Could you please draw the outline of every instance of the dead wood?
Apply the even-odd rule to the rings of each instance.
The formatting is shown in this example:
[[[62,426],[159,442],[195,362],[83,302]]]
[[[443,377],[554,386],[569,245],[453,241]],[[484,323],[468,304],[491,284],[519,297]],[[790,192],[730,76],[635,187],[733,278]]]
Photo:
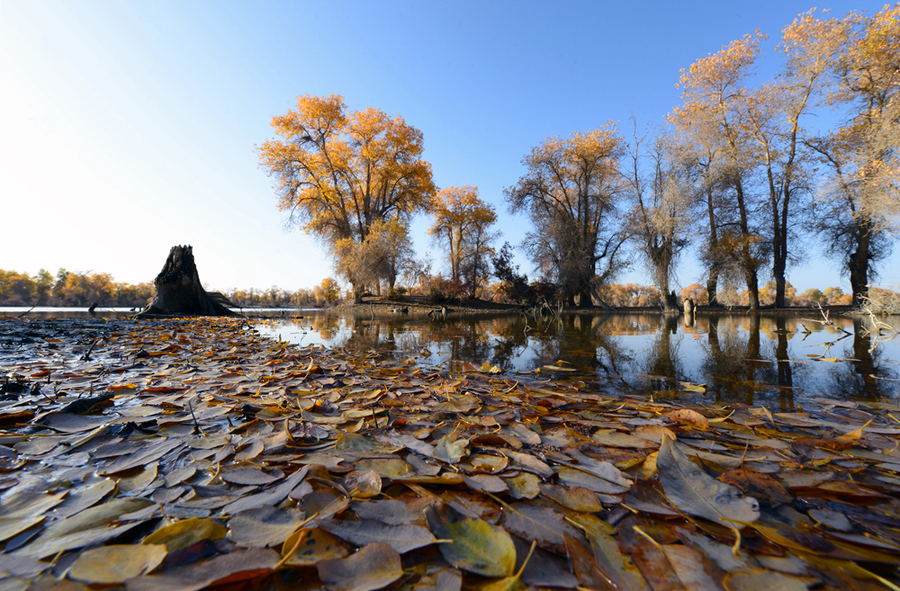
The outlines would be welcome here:
[[[151,303],[140,312],[137,317],[184,315],[213,316],[224,316],[237,315],[228,306],[236,307],[219,292],[206,292],[202,287],[190,245],[184,246],[175,245],[171,248],[163,268],[154,281],[156,293]]]

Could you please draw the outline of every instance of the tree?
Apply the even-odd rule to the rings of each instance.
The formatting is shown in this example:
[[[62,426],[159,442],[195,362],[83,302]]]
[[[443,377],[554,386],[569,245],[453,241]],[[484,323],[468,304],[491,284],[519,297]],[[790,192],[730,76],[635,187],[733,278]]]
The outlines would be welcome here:
[[[791,254],[788,246],[795,213],[801,206],[799,199],[811,194],[812,157],[804,148],[803,138],[809,133],[804,122],[826,85],[829,64],[833,62],[837,43],[811,43],[810,29],[823,33],[823,24],[817,20],[811,10],[798,18],[782,31],[782,42],[778,48],[786,57],[785,66],[775,82],[748,92],[744,104],[743,118],[745,127],[755,142],[757,158],[764,170],[769,209],[773,265],[772,272],[776,287],[774,306],[780,308],[786,305],[787,290],[786,269]]]
[[[873,18],[850,12],[844,19],[810,23],[805,32],[812,46],[838,47],[830,69],[830,91],[827,104],[844,109],[846,116],[845,124],[825,136],[806,141],[830,170],[829,181],[823,194],[823,211],[819,218],[821,231],[827,239],[830,254],[844,259],[849,276],[854,305],[859,305],[867,298],[869,281],[876,263],[890,253],[893,243],[891,237],[900,231],[900,163],[897,158],[900,141],[900,4],[885,7]]]
[[[682,289],[680,295],[682,300],[692,299],[696,305],[704,305],[708,304],[709,296],[707,289],[696,283],[694,283]]]
[[[321,240],[337,255],[348,247],[364,245],[374,223],[404,218],[427,208],[435,189],[430,165],[421,158],[423,147],[422,133],[399,117],[390,118],[384,112],[370,107],[362,111],[348,111],[341,96],[319,97],[306,95],[298,97],[296,108],[272,119],[272,126],[279,139],[265,141],[257,151],[261,165],[276,182],[275,186],[279,199],[279,209],[290,213],[289,223],[294,223]],[[366,282],[364,278],[350,276],[355,301],[360,301]]]
[[[526,236],[526,245],[534,262],[559,285],[561,295],[573,305],[577,296],[582,307],[592,306],[592,293],[620,268],[618,253],[624,240],[613,217],[624,189],[618,169],[619,159],[622,153],[623,139],[616,134],[615,126],[611,122],[602,128],[584,133],[574,132],[570,139],[549,138],[533,149],[522,161],[527,170],[515,186],[505,189],[504,193],[512,212],[528,212],[535,229]]]
[[[340,288],[336,281],[330,277],[322,280],[321,284],[315,288],[317,300],[326,305],[334,305],[340,301]]]
[[[662,295],[665,309],[671,311],[677,309],[677,301],[670,291],[670,281],[678,255],[688,244],[687,236],[692,220],[691,211],[695,195],[694,185],[688,175],[689,170],[671,137],[661,130],[651,140],[652,144],[648,155],[650,172],[644,173],[641,161],[645,157],[640,153],[647,136],[638,135],[635,119],[634,142],[630,149],[631,168],[629,176],[631,208],[627,215],[627,222],[630,236],[640,254],[644,259],[656,285]]]
[[[432,207],[434,222],[429,231],[435,241],[443,245],[447,250],[451,273],[451,282],[458,284],[467,290],[470,298],[475,298],[478,286],[489,276],[488,259],[493,253],[490,243],[495,235],[488,230],[496,222],[497,216],[493,207],[479,198],[477,188],[472,186],[446,188],[436,194]]]
[[[499,279],[501,283],[499,288],[500,296],[509,301],[518,302],[528,298],[528,279],[526,274],[520,274],[518,266],[513,263],[514,254],[510,242],[505,242],[501,248],[491,260],[494,275]]]
[[[359,244],[350,237],[338,241],[333,248],[338,273],[356,286],[374,286],[377,293],[381,294],[381,281],[385,282],[389,291],[394,288],[398,276],[411,262],[413,253],[408,232],[408,225],[397,218],[387,220],[376,220],[370,227],[365,239]]]
[[[749,294],[750,309],[759,309],[758,270],[766,258],[762,237],[753,224],[751,194],[745,189],[755,165],[750,148],[750,142],[741,116],[747,94],[742,82],[749,74],[759,52],[759,42],[766,36],[757,33],[732,42],[717,53],[695,61],[680,77],[679,86],[684,88],[682,106],[675,108],[669,119],[682,131],[690,134],[695,123],[700,134],[708,135],[700,143],[721,152],[723,160],[720,170],[729,190],[733,192],[737,213],[738,241],[731,241],[739,250],[734,254],[727,252],[722,254],[740,261],[741,269]]]
[[[776,281],[768,281],[760,291],[760,296],[761,302],[765,305],[770,305],[775,303],[777,295],[778,286]],[[792,302],[796,297],[796,289],[787,281],[784,291],[784,303],[780,306],[775,307],[784,307]]]

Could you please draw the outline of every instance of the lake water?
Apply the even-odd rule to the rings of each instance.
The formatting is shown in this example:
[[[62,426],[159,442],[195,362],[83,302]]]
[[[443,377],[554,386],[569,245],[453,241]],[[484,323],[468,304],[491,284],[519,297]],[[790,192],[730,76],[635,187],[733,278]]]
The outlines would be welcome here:
[[[541,322],[518,315],[467,317],[436,321],[426,318],[349,316],[313,314],[289,321],[267,321],[256,324],[261,333],[302,345],[322,345],[362,353],[375,352],[413,361],[423,367],[440,367],[456,371],[472,371],[486,363],[510,377],[525,376],[572,380],[592,389],[660,398],[723,403],[764,404],[772,410],[789,411],[824,398],[841,401],[900,402],[900,336],[891,331],[877,337],[869,320],[837,316],[829,326],[821,323],[822,317],[723,315],[699,315],[688,324],[683,317],[654,314],[568,314]],[[900,329],[900,317],[880,318],[895,331]]]
[[[424,368],[443,368],[458,372],[497,367],[506,378],[549,378],[574,381],[581,388],[665,399],[765,405],[774,410],[789,411],[820,399],[900,403],[900,334],[884,330],[880,338],[868,319],[836,316],[828,326],[820,315],[797,316],[699,315],[688,324],[683,317],[654,314],[565,314],[558,318],[539,320],[518,315],[462,316],[435,321],[428,318],[397,315],[339,315],[329,311],[299,309],[254,311],[293,319],[251,320],[261,333],[298,344],[343,348],[358,354],[376,353],[410,361]],[[126,308],[99,308],[92,317],[85,308],[40,308],[29,311],[27,318],[94,318],[131,316],[133,311]],[[900,329],[900,316],[879,319],[895,331]],[[28,308],[0,308],[0,315],[18,316]]]

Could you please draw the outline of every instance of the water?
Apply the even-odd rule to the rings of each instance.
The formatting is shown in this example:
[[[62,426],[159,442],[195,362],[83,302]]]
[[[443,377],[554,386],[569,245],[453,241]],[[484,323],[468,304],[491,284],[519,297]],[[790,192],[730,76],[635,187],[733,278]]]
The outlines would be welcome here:
[[[837,317],[827,326],[820,318],[793,316],[700,315],[689,325],[682,317],[645,314],[564,315],[557,319],[540,322],[517,315],[471,317],[434,321],[429,319],[315,314],[298,320],[261,322],[256,327],[265,334],[301,345],[322,345],[363,353],[373,351],[403,359],[413,359],[419,366],[471,371],[485,364],[497,367],[510,377],[523,376],[573,380],[586,387],[652,397],[723,403],[765,404],[774,410],[789,411],[823,398],[843,401],[900,402],[900,337],[893,333],[877,338],[868,319]],[[900,329],[900,317],[881,318],[894,330]]]

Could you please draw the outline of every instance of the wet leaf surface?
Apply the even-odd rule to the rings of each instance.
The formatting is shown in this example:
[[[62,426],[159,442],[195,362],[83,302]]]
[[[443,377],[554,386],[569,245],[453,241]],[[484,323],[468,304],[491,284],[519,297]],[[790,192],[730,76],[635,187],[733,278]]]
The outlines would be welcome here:
[[[315,564],[320,578],[329,591],[369,591],[387,586],[401,577],[403,573],[401,566],[400,556],[389,546],[383,544],[373,543],[365,546],[353,555],[343,558],[321,560]]]
[[[848,402],[823,399],[800,409],[718,405],[711,397],[702,403],[657,402],[595,383],[506,376],[492,365],[462,365],[455,371],[425,367],[387,355],[289,345],[263,338],[243,319],[128,320],[30,323],[0,318],[0,330],[43,335],[0,351],[0,368],[9,387],[0,403],[0,568],[12,582],[33,580],[38,585],[117,585],[130,591],[203,588],[286,589],[302,580],[302,589],[519,589],[523,587],[627,589],[887,588],[900,582],[900,408],[888,401]],[[681,389],[701,394],[705,387],[684,383]],[[97,341],[88,360],[83,352]]]
[[[166,546],[149,544],[139,545],[110,545],[84,551],[76,560],[68,572],[68,576],[77,580],[93,584],[102,584],[121,583],[129,579],[140,576],[151,571],[159,565],[167,555]]]

